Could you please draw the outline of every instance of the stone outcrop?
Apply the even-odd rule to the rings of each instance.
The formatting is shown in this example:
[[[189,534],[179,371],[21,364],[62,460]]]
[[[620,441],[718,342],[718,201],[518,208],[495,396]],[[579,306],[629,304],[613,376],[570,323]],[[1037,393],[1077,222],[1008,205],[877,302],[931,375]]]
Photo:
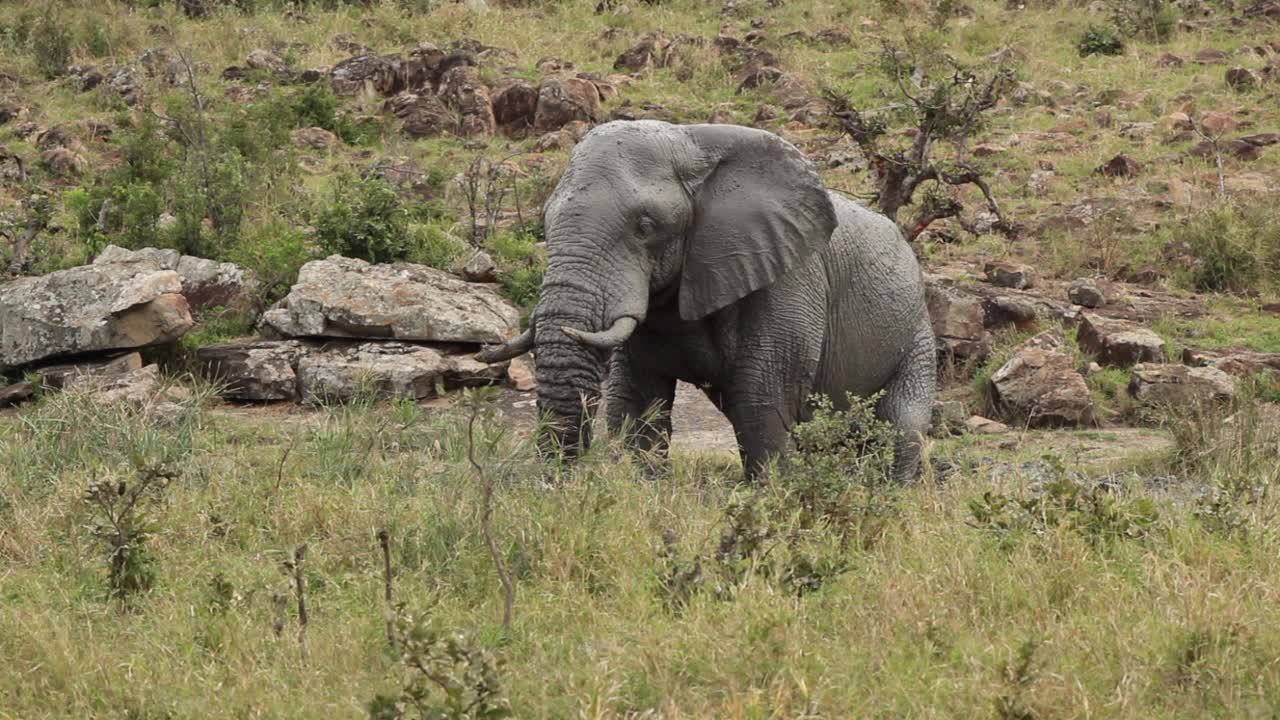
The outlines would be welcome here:
[[[55,272],[43,276],[21,278],[0,286],[0,369],[16,367],[67,355],[136,348],[172,342],[181,336],[194,325],[181,276],[177,271],[145,263],[116,263],[102,262]]]
[[[403,89],[403,78],[401,72],[401,59],[395,55],[364,54],[350,58],[335,65],[330,72],[330,81],[335,94],[342,95],[374,94],[389,96]]]
[[[540,132],[546,132],[558,129],[573,121],[593,122],[600,116],[600,107],[599,94],[594,84],[585,79],[567,76],[554,76],[544,79],[539,89],[539,94],[534,121],[534,129]]]
[[[1266,375],[1280,380],[1280,353],[1271,353],[1237,349],[1214,351],[1185,348],[1182,355],[1182,363],[1194,367],[1212,367],[1238,378],[1247,378],[1257,375]]]
[[[926,288],[926,301],[934,331],[941,351],[953,357],[979,359],[985,357],[990,350],[990,338],[985,326],[985,315],[982,303],[978,298],[961,293],[950,287],[935,283],[927,283]]]
[[[186,298],[191,310],[196,311],[219,307],[234,311],[249,311],[257,301],[260,283],[253,272],[232,263],[224,263],[182,254],[175,250],[148,248],[133,251],[109,244],[95,259],[93,265],[99,267],[118,266],[132,272],[151,270],[165,270],[177,272],[180,282],[182,295]]]
[[[264,401],[297,400],[310,403],[347,402],[366,393],[381,397],[427,398],[458,387],[498,383],[505,377],[506,363],[489,365],[476,361],[469,350],[456,346],[429,346],[398,342],[258,340],[251,342],[213,345],[197,350],[197,359],[204,374],[222,386],[224,398],[240,401]]]
[[[539,98],[539,90],[525,81],[514,81],[498,92],[493,98],[493,112],[495,121],[498,126],[511,133],[523,132],[533,127]]]
[[[1055,427],[1083,427],[1095,424],[1095,410],[1090,391],[1083,377],[1075,369],[1072,358],[1063,349],[1065,341],[1061,330],[1055,328],[1030,338],[1015,349],[1007,362],[993,374],[991,381],[995,402],[1003,413],[1032,428]]]
[[[486,136],[493,133],[496,125],[489,91],[480,78],[477,68],[469,65],[460,65],[449,70],[443,74],[440,85],[439,94],[445,105],[454,111],[459,118],[459,132],[465,136]]]
[[[1185,365],[1140,363],[1134,366],[1128,392],[1144,406],[1183,406],[1199,402],[1228,400],[1235,395],[1235,380],[1228,374],[1214,367],[1190,367]]]
[[[391,113],[401,120],[401,133],[410,138],[418,138],[433,137],[456,129],[456,120],[454,115],[440,98],[431,92],[416,93],[412,92],[402,92],[384,102],[383,110]]]
[[[519,311],[489,286],[467,282],[431,267],[404,263],[377,265],[336,255],[304,264],[296,284],[285,298],[263,316],[262,333],[277,337],[323,337],[385,339],[420,342],[501,343],[518,332]]]
[[[1101,364],[1119,367],[1126,367],[1143,362],[1161,362],[1164,358],[1164,341],[1153,331],[1119,319],[1107,318],[1091,313],[1083,313],[1077,335],[1080,348],[1094,355]]]
[[[1004,262],[989,262],[983,268],[988,282],[999,287],[1018,289],[1029,289],[1035,285],[1036,277],[1034,269],[1026,265]]]

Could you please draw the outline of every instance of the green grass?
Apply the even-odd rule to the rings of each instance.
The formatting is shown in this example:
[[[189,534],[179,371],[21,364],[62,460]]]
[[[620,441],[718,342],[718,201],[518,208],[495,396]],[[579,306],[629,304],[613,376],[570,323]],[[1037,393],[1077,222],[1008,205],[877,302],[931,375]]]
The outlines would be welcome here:
[[[681,554],[710,553],[718,541],[723,504],[736,493],[734,462],[677,454],[672,476],[651,482],[604,446],[552,487],[542,485],[528,442],[487,424],[481,436],[497,444],[479,459],[498,479],[495,533],[518,587],[511,636],[500,629],[501,593],[476,520],[481,496],[465,456],[465,424],[457,414],[427,415],[411,405],[353,406],[316,415],[233,415],[196,406],[174,426],[95,407],[65,394],[3,420],[0,479],[0,652],[7,660],[0,677],[1,717],[362,717],[369,699],[395,690],[399,672],[385,642],[381,563],[375,530],[390,532],[396,598],[427,613],[434,627],[463,632],[501,659],[500,681],[518,717],[830,717],[988,717],[997,704],[1019,704],[1039,717],[1084,717],[1094,707],[1106,717],[1160,718],[1266,716],[1280,700],[1280,673],[1270,661],[1280,649],[1272,616],[1280,585],[1271,501],[1245,511],[1248,537],[1221,536],[1192,518],[1183,493],[1127,481],[1123,501],[1149,503],[1159,517],[1142,538],[1092,537],[1090,521],[1043,525],[999,537],[971,526],[967,504],[989,490],[1027,498],[1029,477],[1016,470],[990,479],[991,455],[940,486],[921,484],[901,494],[897,515],[870,546],[845,551],[846,573],[798,598],[764,577],[748,574],[731,601],[696,593],[680,613],[665,609],[659,587],[662,531],[674,531]],[[130,450],[145,462],[170,462],[180,474],[149,514],[155,533],[147,544],[156,584],[123,609],[107,596],[104,560],[84,525],[91,509],[80,500],[90,481],[131,478]],[[274,636],[272,593],[291,593],[280,562],[305,542],[309,621],[304,655],[291,602],[287,630]],[[1035,648],[1021,682],[1004,672],[1027,648]],[[1212,457],[1229,460],[1219,436]]]

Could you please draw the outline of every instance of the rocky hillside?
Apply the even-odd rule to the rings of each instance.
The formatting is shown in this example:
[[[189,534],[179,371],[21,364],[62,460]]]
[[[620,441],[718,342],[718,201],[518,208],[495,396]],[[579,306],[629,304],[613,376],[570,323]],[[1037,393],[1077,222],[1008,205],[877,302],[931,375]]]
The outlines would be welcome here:
[[[0,289],[0,367],[11,383],[2,400],[14,403],[58,382],[67,364],[134,369],[151,360],[222,380],[235,400],[343,398],[363,384],[421,399],[459,385],[503,380],[505,369],[478,366],[469,356],[479,344],[509,337],[535,299],[541,275],[540,208],[575,142],[601,121],[641,119],[749,124],[779,133],[809,153],[830,185],[885,208],[887,165],[903,158],[881,147],[923,147],[939,178],[969,173],[983,182],[927,182],[897,213],[930,273],[930,305],[949,372],[941,418],[991,430],[1005,423],[1072,427],[1140,421],[1146,407],[1200,392],[1229,396],[1240,380],[1263,377],[1263,395],[1273,395],[1280,361],[1280,222],[1271,211],[1280,176],[1280,4],[1266,1],[1030,2],[923,0],[659,2],[182,2],[6,4],[0,11],[0,224],[9,279]],[[938,130],[940,94],[965,121]]]

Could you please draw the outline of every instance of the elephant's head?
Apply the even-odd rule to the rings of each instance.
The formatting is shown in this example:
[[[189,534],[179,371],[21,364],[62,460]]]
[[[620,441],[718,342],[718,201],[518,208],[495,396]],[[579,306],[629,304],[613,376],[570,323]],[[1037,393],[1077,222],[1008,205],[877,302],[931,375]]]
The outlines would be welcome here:
[[[802,259],[827,243],[836,224],[833,206],[812,165],[796,148],[772,133],[728,124],[679,126],[653,121],[622,122],[599,125],[576,146],[566,171],[545,206],[544,222],[549,258],[541,295],[527,332],[503,346],[484,351],[477,357],[493,363],[537,348],[538,409],[552,422],[548,440],[572,457],[590,444],[587,422],[597,400],[604,361],[646,318],[651,302],[678,302],[679,316],[687,322],[703,318],[776,281]]]

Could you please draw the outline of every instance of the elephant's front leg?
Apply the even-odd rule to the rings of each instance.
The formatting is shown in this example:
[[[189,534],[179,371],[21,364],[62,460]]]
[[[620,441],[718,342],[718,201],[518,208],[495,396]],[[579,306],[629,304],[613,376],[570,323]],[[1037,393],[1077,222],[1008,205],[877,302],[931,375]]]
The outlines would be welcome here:
[[[621,434],[628,448],[632,450],[652,469],[665,465],[668,458],[672,421],[671,415],[676,386],[676,379],[661,375],[632,344],[628,344],[613,353],[606,388],[608,430],[613,434]]]

